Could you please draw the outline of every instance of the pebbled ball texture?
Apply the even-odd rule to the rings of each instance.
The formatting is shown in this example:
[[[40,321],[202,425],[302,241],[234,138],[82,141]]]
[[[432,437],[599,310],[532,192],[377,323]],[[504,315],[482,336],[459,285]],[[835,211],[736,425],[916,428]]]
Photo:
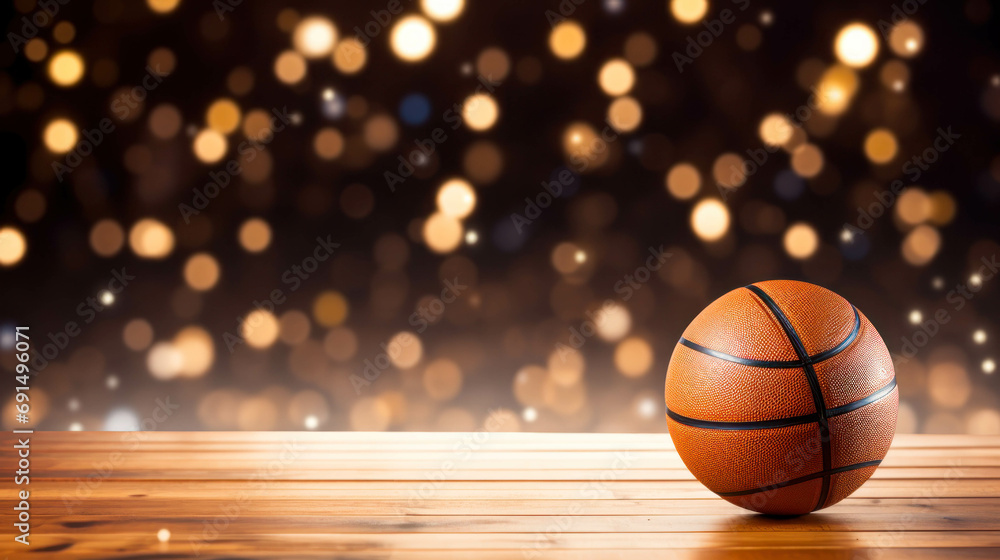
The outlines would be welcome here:
[[[867,318],[842,297],[819,286],[797,281],[778,280],[761,282],[729,292],[706,307],[685,330],[670,359],[665,386],[668,425],[675,447],[687,467],[704,485],[732,503],[757,512],[786,515],[801,514],[831,506],[851,494],[869,478],[887,452],[895,430],[898,397],[891,358],[882,339]]]

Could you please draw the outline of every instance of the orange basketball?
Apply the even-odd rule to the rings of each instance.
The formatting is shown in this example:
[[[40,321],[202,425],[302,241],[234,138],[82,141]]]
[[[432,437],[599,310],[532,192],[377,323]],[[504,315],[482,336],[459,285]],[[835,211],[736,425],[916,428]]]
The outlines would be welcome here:
[[[890,353],[872,324],[853,305],[829,290],[805,282],[777,280],[756,283],[727,293],[709,305],[690,323],[674,350],[668,368],[665,390],[669,430],[680,458],[697,479],[718,495],[738,506],[768,514],[802,514],[831,506],[851,494],[871,476],[889,449],[896,425],[898,394]]]

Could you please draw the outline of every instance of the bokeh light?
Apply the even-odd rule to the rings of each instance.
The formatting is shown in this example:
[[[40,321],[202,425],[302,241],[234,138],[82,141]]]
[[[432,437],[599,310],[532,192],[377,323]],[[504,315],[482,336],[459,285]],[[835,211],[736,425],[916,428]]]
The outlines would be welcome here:
[[[161,14],[169,13],[176,9],[180,2],[180,0],[145,0],[150,9],[155,12]]]
[[[408,369],[417,365],[423,357],[423,346],[419,337],[411,332],[403,331],[392,336],[387,343],[387,351],[392,364],[399,369]]]
[[[295,84],[301,81],[305,76],[307,71],[306,60],[301,54],[293,50],[286,50],[279,54],[274,63],[273,69],[276,76],[280,81],[286,84]]]
[[[218,261],[211,255],[207,253],[198,253],[191,256],[185,263],[183,272],[184,278],[188,285],[193,289],[197,291],[206,291],[212,289],[218,281],[220,276],[220,267]]]
[[[132,251],[138,256],[149,259],[162,259],[168,256],[173,250],[175,241],[173,232],[160,221],[150,218],[144,218],[134,224],[129,233],[129,245]]]
[[[929,219],[933,208],[930,197],[924,190],[918,187],[910,187],[903,191],[899,198],[895,207],[896,214],[901,221],[908,225],[917,225],[923,223]]]
[[[623,59],[613,59],[608,61],[601,67],[598,77],[598,81],[601,88],[606,94],[614,96],[624,95],[631,90],[635,82],[635,74],[630,64]]]
[[[9,226],[0,227],[0,266],[8,267],[13,266],[20,262],[23,258],[27,250],[27,242],[23,234],[16,228]]]
[[[487,94],[479,93],[467,98],[464,102],[462,108],[462,116],[466,125],[471,129],[480,131],[489,129],[494,125],[499,115],[499,108],[493,97]]]
[[[231,99],[224,98],[215,101],[209,107],[206,113],[206,124],[212,129],[223,134],[227,134],[237,129],[240,123],[241,113],[237,104]]]
[[[940,235],[936,229],[927,225],[921,225],[913,229],[904,239],[902,249],[903,258],[912,265],[921,266],[930,262],[937,254],[941,245],[941,240]]]
[[[428,247],[436,253],[448,253],[456,249],[462,242],[463,229],[460,221],[453,217],[440,212],[431,215],[424,223],[423,230],[423,238]]]
[[[821,150],[814,144],[803,144],[795,149],[792,153],[791,166],[795,173],[804,178],[812,178],[818,175],[822,171],[824,164],[824,158]]]
[[[249,218],[240,227],[238,234],[239,244],[247,251],[253,253],[257,253],[266,249],[270,244],[272,235],[270,226],[266,221],[260,218]]]
[[[707,0],[670,0],[669,3],[670,12],[677,21],[684,24],[694,24],[701,20],[705,15],[709,6]]]
[[[94,224],[90,231],[90,247],[99,255],[103,257],[112,257],[120,252],[125,242],[125,232],[117,222],[111,219],[104,219]]]
[[[700,201],[693,209],[691,215],[691,226],[697,236],[704,241],[715,241],[722,238],[729,229],[730,219],[729,211],[723,203],[717,199],[711,198]]]
[[[846,26],[839,31],[835,39],[835,52],[838,58],[842,63],[852,67],[863,67],[868,65],[874,60],[878,53],[878,38],[870,26],[860,23],[854,23]]]
[[[349,312],[349,303],[342,293],[335,291],[325,291],[318,296],[313,303],[313,316],[317,324],[326,327],[335,327],[340,325],[347,319]]]
[[[240,335],[250,347],[261,349],[267,348],[274,344],[280,332],[279,324],[274,314],[269,311],[261,309],[257,309],[250,312],[245,318],[240,325]]]
[[[580,247],[573,243],[565,242],[556,245],[553,249],[550,259],[553,266],[560,273],[566,275],[571,274],[579,270],[586,261],[586,254]]]
[[[783,240],[783,245],[786,251],[792,258],[799,259],[806,259],[812,256],[816,252],[819,247],[819,238],[815,229],[807,223],[800,222],[791,225],[786,231]]]
[[[43,194],[36,189],[28,188],[23,190],[18,194],[14,204],[14,210],[18,218],[26,223],[33,223],[39,221],[45,214],[48,204]]]
[[[895,54],[905,58],[909,58],[917,55],[922,49],[924,45],[924,34],[920,26],[911,20],[907,19],[899,23],[892,28],[889,34],[888,42],[890,47]]]
[[[477,58],[476,65],[476,69],[479,75],[483,76],[492,81],[501,81],[505,79],[510,70],[511,64],[510,59],[506,53],[501,49],[496,47],[492,47],[483,50]]]
[[[859,86],[859,81],[857,75],[850,67],[842,65],[835,65],[824,71],[816,88],[816,101],[818,109],[822,112],[829,115],[838,115],[844,112],[850,104]]]
[[[203,328],[196,326],[190,326],[183,329],[176,334],[171,344],[172,349],[182,358],[176,373],[183,377],[199,377],[205,375],[213,364],[215,356],[212,336]]]
[[[942,362],[931,367],[928,373],[927,382],[931,399],[938,405],[944,408],[953,409],[959,408],[966,404],[971,395],[971,384],[966,370],[959,364],[951,362]]]
[[[153,342],[154,332],[152,325],[144,319],[139,318],[129,321],[123,329],[122,335],[125,346],[134,351],[142,351],[148,348]]]
[[[423,387],[430,398],[439,401],[445,401],[453,399],[461,390],[463,377],[460,368],[451,360],[444,358],[432,361],[426,366],[423,376]]]
[[[55,119],[48,124],[45,129],[43,135],[43,139],[46,146],[52,153],[65,153],[71,150],[76,145],[78,138],[77,130],[74,124],[70,121],[66,119]]]
[[[576,58],[582,53],[586,45],[586,33],[580,24],[571,20],[567,20],[559,23],[553,27],[549,35],[549,48],[556,57],[567,60]]]
[[[866,136],[864,143],[864,151],[866,155],[873,163],[882,164],[892,161],[896,156],[898,149],[898,144],[894,134],[888,129],[880,128],[872,131]]]
[[[299,21],[294,30],[292,38],[294,48],[306,58],[319,58],[330,54],[333,49],[337,36],[333,23],[327,18],[320,16],[310,16]]]
[[[162,380],[169,380],[175,378],[180,372],[184,364],[184,356],[168,342],[158,342],[151,347],[147,355],[146,365],[150,373],[155,379]]]
[[[224,136],[216,130],[206,129],[198,133],[194,140],[193,147],[194,152],[197,158],[204,163],[215,163],[222,159],[225,155],[228,148],[228,144]]]
[[[653,361],[653,350],[649,343],[641,337],[629,337],[618,344],[615,349],[614,356],[614,363],[619,372],[627,377],[638,377],[647,373],[651,368]]]
[[[656,59],[658,48],[655,38],[650,34],[643,32],[636,32],[629,36],[624,46],[624,54],[627,61],[634,66],[639,67],[644,67],[649,65]]]
[[[586,363],[584,357],[579,351],[569,347],[560,347],[552,352],[549,356],[547,363],[548,371],[549,375],[553,382],[566,386],[571,386],[579,382],[583,377]]]
[[[468,182],[461,179],[455,178],[447,181],[440,187],[436,198],[438,210],[445,215],[454,218],[461,219],[466,217],[474,210],[476,203],[476,195],[474,190]]]
[[[48,65],[48,73],[51,80],[56,84],[60,86],[67,87],[77,84],[83,76],[84,72],[84,63],[83,59],[77,52],[70,50],[65,50],[53,54]]]
[[[642,117],[643,113],[642,108],[638,101],[631,97],[627,96],[622,96],[613,101],[609,107],[607,115],[607,120],[614,128],[620,132],[630,132],[636,129],[642,121]]]
[[[415,62],[425,59],[433,51],[436,41],[436,33],[432,25],[425,18],[418,16],[408,16],[398,21],[391,31],[390,41],[393,52],[402,60],[408,62]]]
[[[771,113],[762,120],[759,126],[758,132],[762,141],[771,146],[780,146],[786,144],[792,137],[794,127],[787,117],[779,113]]]
[[[695,196],[699,191],[701,187],[701,177],[697,169],[689,163],[683,162],[675,165],[671,168],[666,177],[666,183],[669,193],[676,198],[682,200],[686,200]]]
[[[621,339],[627,335],[631,329],[632,325],[632,316],[628,309],[624,306],[618,303],[613,303],[609,305],[605,304],[598,312],[599,318],[595,321],[599,337],[604,340],[610,342],[615,342]]]
[[[354,74],[362,70],[365,66],[367,62],[367,51],[360,41],[352,37],[347,37],[337,43],[334,49],[333,58],[333,63],[337,70],[348,75]]]
[[[453,20],[461,14],[465,4],[465,0],[421,0],[421,8],[428,17],[436,21],[443,22],[448,22]]]

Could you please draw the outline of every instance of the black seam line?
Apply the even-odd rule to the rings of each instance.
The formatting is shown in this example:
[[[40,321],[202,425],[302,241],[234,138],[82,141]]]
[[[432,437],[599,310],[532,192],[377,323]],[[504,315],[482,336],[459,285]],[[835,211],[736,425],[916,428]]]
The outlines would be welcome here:
[[[835,408],[827,409],[826,413],[828,418],[841,415],[858,409],[867,405],[878,401],[890,394],[896,388],[896,379],[894,376],[891,381],[885,386],[867,397]]]
[[[771,420],[739,422],[723,421],[709,421],[690,418],[679,414],[667,408],[667,415],[675,421],[681,424],[693,427],[706,429],[735,431],[740,430],[747,430],[770,429],[794,426],[816,422],[818,419],[816,413],[792,417]]]
[[[860,327],[860,319],[858,311],[852,306],[854,312],[855,320],[852,332],[841,342],[837,346],[806,358],[806,360],[759,360],[742,358],[708,348],[682,337],[680,338],[679,343],[695,351],[720,359],[749,366],[776,369],[799,369],[806,363],[818,363],[830,359],[848,348],[854,341],[859,333]]]
[[[818,422],[818,415],[813,413],[791,417],[767,420],[753,421],[714,421],[704,420],[688,417],[671,410],[667,409],[667,415],[674,420],[681,424],[697,428],[723,430],[750,430],[779,428]],[[896,386],[896,380],[894,376],[888,384],[866,397],[846,404],[839,407],[827,409],[826,416],[830,418],[848,413],[878,401],[889,395]]]
[[[831,470],[832,462],[831,440],[826,413],[826,408],[820,384],[812,363],[808,361],[808,354],[801,339],[788,318],[773,299],[760,288],[754,285],[749,285],[745,287],[758,296],[777,318],[803,364],[803,368],[810,386],[817,414],[822,447],[823,471]],[[830,482],[829,475],[823,475],[821,492],[814,510],[821,508],[828,497]]]
[[[720,496],[739,496],[748,495],[760,492],[773,490],[793,485],[822,477],[827,478],[831,475],[867,467],[878,466],[882,460],[874,460],[836,468],[827,469],[808,475],[758,488],[748,490],[729,492],[715,492]]]

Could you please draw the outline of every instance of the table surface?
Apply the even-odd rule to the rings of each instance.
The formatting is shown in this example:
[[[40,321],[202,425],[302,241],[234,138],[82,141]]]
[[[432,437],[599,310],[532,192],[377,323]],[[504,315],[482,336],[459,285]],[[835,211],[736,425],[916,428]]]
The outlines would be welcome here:
[[[469,433],[153,432],[48,432],[31,434],[31,547],[13,543],[11,520],[16,487],[7,474],[16,470],[10,433],[3,435],[2,554],[11,558],[202,558],[206,559],[279,558],[661,558],[916,558],[943,557],[1000,558],[1000,436],[898,435],[885,461],[866,484],[845,501],[820,512],[796,518],[769,518],[733,506],[705,489],[685,469],[666,434],[564,434],[483,432]],[[165,543],[157,538],[162,529],[170,531]]]

